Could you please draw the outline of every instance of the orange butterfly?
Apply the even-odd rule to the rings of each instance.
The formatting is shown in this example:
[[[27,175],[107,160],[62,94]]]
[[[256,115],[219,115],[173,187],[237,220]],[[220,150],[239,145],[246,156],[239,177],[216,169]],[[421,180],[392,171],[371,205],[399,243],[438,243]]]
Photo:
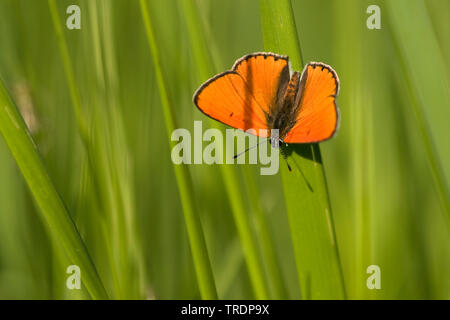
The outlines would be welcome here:
[[[308,63],[299,77],[299,72],[294,72],[290,77],[289,62],[288,57],[272,53],[255,53],[244,56],[236,61],[231,71],[227,71],[217,75],[205,82],[196,92],[194,96],[194,103],[203,113],[212,118],[230,126],[245,131],[249,129],[256,129],[256,135],[267,137],[271,129],[279,129],[279,137],[271,137],[271,143],[278,145],[278,141],[286,143],[312,143],[324,141],[332,137],[337,131],[339,116],[336,100],[339,89],[339,80],[335,71],[327,64],[312,62]]]

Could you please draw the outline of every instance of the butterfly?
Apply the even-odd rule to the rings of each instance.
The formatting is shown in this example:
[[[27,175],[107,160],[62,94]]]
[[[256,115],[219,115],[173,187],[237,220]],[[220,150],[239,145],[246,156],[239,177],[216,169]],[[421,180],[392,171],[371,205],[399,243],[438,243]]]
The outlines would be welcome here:
[[[280,143],[315,143],[324,141],[334,136],[337,131],[339,120],[339,112],[335,101],[339,91],[339,79],[333,68],[323,63],[311,62],[306,65],[300,75],[297,71],[290,73],[289,57],[277,54],[261,52],[249,54],[237,60],[231,70],[218,74],[201,85],[194,95],[193,101],[200,111],[212,118],[229,126],[246,131],[253,128],[257,136],[270,138],[272,145]],[[278,129],[278,137],[270,136],[271,129]]]

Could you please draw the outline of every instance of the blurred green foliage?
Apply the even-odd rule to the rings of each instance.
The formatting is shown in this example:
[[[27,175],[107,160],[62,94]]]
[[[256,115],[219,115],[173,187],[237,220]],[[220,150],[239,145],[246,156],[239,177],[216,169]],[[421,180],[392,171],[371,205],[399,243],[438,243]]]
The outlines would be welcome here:
[[[57,0],[62,25],[70,3],[81,6],[82,30],[64,30],[82,107],[88,122],[88,139],[84,143],[76,120],[47,0],[0,0],[0,74],[27,123],[56,188],[62,197],[86,244],[108,292],[114,298],[136,298],[179,299],[200,297],[172,163],[158,90],[138,0]],[[341,89],[338,101],[341,112],[340,130],[337,137],[321,145],[348,298],[389,299],[450,299],[450,232],[419,125],[414,107],[421,111],[420,120],[426,123],[445,186],[450,176],[450,131],[446,121],[450,116],[450,2],[443,0],[423,0],[401,1],[397,5],[375,0],[292,0],[304,61],[322,61],[334,67],[340,77]],[[34,201],[4,142],[0,138],[0,298],[49,299],[88,298],[86,291],[66,290],[65,283],[68,260],[59,244],[51,239]],[[219,297],[231,299],[250,298],[254,295],[220,169],[215,165],[191,165],[190,170]],[[179,125],[192,130],[194,120],[207,120],[192,104],[192,93],[205,80],[200,78],[181,2],[177,0],[149,0],[149,5],[168,89]],[[263,50],[258,0],[193,0],[196,5],[214,65],[229,69],[235,60],[245,54]],[[280,176],[260,176],[252,165],[257,187],[243,195],[252,220],[255,196],[268,221],[288,299],[301,299]],[[381,7],[381,30],[370,30],[366,27],[367,7],[375,3]],[[373,264],[381,267],[381,290],[368,290],[366,267]],[[246,171],[238,182],[244,186]]]

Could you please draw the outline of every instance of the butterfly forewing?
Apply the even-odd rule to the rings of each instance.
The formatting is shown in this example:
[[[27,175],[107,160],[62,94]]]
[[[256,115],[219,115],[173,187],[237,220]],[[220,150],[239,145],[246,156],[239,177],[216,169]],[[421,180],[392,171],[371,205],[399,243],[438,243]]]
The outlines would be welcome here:
[[[277,102],[279,89],[280,85],[286,84],[289,80],[289,65],[287,57],[275,54],[267,53],[261,53],[259,54],[252,54],[239,59],[235,64],[233,68],[246,82],[250,91],[260,107],[267,115]]]

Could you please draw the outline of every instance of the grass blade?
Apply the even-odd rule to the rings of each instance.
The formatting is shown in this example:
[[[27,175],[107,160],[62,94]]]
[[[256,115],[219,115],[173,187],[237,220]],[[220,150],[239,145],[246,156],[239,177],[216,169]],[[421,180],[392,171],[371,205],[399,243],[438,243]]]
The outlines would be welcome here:
[[[88,291],[94,299],[107,299],[108,297],[101,281],[84,244],[67,210],[53,184],[36,149],[36,147],[20,114],[10,98],[2,82],[0,80],[0,130],[40,209],[51,230],[55,240],[61,243],[72,262],[80,267],[82,274],[82,279]]]
[[[192,183],[188,169],[184,164],[179,165],[174,165],[174,168],[179,190],[187,228],[200,291],[203,299],[217,299],[217,293],[205,242],[201,224],[195,204]],[[155,73],[157,79],[161,102],[163,110],[169,142],[173,147],[176,143],[171,140],[171,134],[177,127],[172,106],[167,88],[167,83],[164,77],[160,62],[159,52],[155,37],[149,12],[148,5],[146,0],[140,0],[140,6],[145,27],[149,46],[153,59]]]
[[[88,139],[88,131],[87,124],[85,120],[84,112],[82,108],[81,101],[78,89],[75,80],[73,68],[70,59],[69,51],[63,34],[63,30],[61,24],[57,7],[55,0],[48,0],[49,7],[58,41],[58,44],[60,49],[63,62],[64,71],[65,71],[68,82],[71,99],[73,103],[75,114],[81,137],[85,143]]]
[[[244,168],[243,173],[253,212],[258,238],[260,242],[262,253],[266,267],[268,279],[272,289],[272,297],[275,299],[286,299],[287,297],[286,289],[283,282],[283,279],[271,234],[268,220],[262,207],[258,190],[258,186],[252,171],[248,168]]]
[[[387,1],[390,13],[393,35],[398,45],[397,50],[401,62],[404,75],[411,98],[411,104],[422,140],[444,217],[450,231],[450,200],[447,183],[450,173],[449,167],[443,167],[441,163],[449,163],[450,158],[447,120],[442,115],[441,106],[450,106],[449,80],[445,72],[443,58],[425,6],[424,1],[400,1]],[[428,123],[433,123],[432,130]]]
[[[117,63],[113,48],[114,48],[113,32],[110,27],[114,24],[112,11],[113,7],[110,2],[100,1],[88,1],[89,14],[92,33],[85,39],[93,50],[95,64],[94,81],[88,86],[96,89],[91,101],[92,105],[89,109],[94,111],[88,151],[88,155],[91,159],[92,169],[101,197],[101,204],[106,214],[108,224],[108,230],[114,261],[112,265],[115,269],[118,276],[119,283],[114,286],[117,298],[137,299],[145,296],[144,262],[143,262],[139,236],[135,220],[136,213],[133,192],[133,176],[129,161],[131,157],[125,135],[122,112],[118,95],[120,88],[117,72]]]
[[[286,202],[302,296],[306,299],[346,298],[344,284],[335,235],[325,176],[318,144],[300,144],[288,146],[289,159],[293,172],[289,171],[286,166],[281,166],[282,176]],[[302,64],[302,58],[291,4],[289,0],[260,0],[261,18],[265,50],[288,55],[294,70],[301,70]]]
[[[220,168],[227,192],[228,197],[231,203],[233,215],[238,231],[239,237],[244,250],[245,259],[248,269],[250,278],[255,296],[259,299],[268,299],[269,295],[266,281],[258,250],[258,246],[251,225],[250,218],[245,209],[245,201],[243,197],[244,191],[239,182],[237,168],[226,165],[221,165]],[[207,42],[201,28],[199,13],[193,1],[187,0],[183,0],[182,4],[183,11],[187,25],[195,60],[198,67],[199,78],[205,80],[214,75],[213,59],[206,45]],[[213,128],[223,129],[223,127],[215,121],[211,119],[210,123]],[[268,248],[264,246],[270,238],[265,234],[263,246],[268,250],[273,250],[273,247]],[[265,217],[263,215],[257,215],[256,219],[259,221]],[[271,266],[275,267],[276,262],[272,261]],[[262,225],[267,225],[267,222],[261,222]],[[274,297],[281,298],[277,293]],[[283,285],[273,285],[277,288]],[[276,255],[272,252],[271,258]],[[267,229],[262,229],[262,233]],[[277,279],[281,279],[280,275]],[[272,267],[271,271],[275,270]]]
[[[132,201],[130,176],[125,160],[128,154],[127,145],[123,137],[123,130],[121,120],[117,105],[117,97],[110,97],[110,92],[116,92],[117,88],[112,51],[107,49],[104,56],[102,44],[111,48],[110,32],[108,28],[100,35],[100,22],[109,17],[104,1],[101,13],[97,8],[97,1],[89,1],[90,20],[92,33],[90,39],[94,53],[95,70],[94,77],[89,77],[89,84],[93,87],[97,86],[95,93],[91,98],[90,114],[82,109],[80,90],[75,79],[73,67],[57,6],[55,0],[49,0],[48,3],[63,65],[65,77],[69,88],[72,105],[77,122],[79,133],[88,157],[91,171],[94,177],[95,189],[99,199],[102,213],[106,213],[100,224],[106,223],[107,238],[113,244],[105,243],[112,250],[106,250],[109,259],[114,287],[113,298],[141,298],[143,294],[142,284],[143,264],[140,257],[134,223],[134,205]],[[88,128],[87,121],[89,115],[94,125]],[[107,85],[104,81],[106,70],[110,80]],[[109,28],[110,23],[106,21],[102,24]],[[103,107],[107,104],[111,108],[107,110]],[[103,67],[104,63],[103,58],[106,63],[106,68]]]

